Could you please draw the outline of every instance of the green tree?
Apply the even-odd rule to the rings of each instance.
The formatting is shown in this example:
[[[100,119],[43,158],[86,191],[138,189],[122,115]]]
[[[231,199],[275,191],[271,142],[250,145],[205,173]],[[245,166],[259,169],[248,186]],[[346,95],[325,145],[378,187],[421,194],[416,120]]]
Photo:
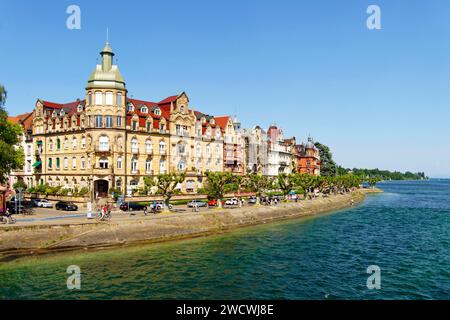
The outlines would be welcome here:
[[[161,195],[164,199],[165,204],[164,209],[165,213],[169,211],[169,206],[170,200],[172,196],[178,193],[177,185],[185,180],[185,173],[179,173],[181,174],[174,173],[169,174],[159,174],[156,178],[144,177],[144,182],[147,187],[151,187],[156,186],[157,188],[157,193]]]
[[[236,177],[232,173],[228,172],[212,172],[208,171],[206,174],[207,181],[206,179],[205,191],[208,196],[217,200],[218,207],[221,208],[222,206],[222,200],[226,192],[233,189],[236,184]]]
[[[22,188],[22,190],[26,190],[27,188],[27,186],[23,179],[19,179],[16,183],[13,184],[13,187],[16,191],[18,188]]]
[[[254,192],[256,196],[256,205],[260,205],[260,199],[261,195],[262,195],[270,189],[272,188],[273,184],[273,182],[271,178],[258,173],[249,173],[251,174],[247,174],[244,178],[244,183],[246,187],[250,192]]]
[[[288,174],[282,173],[278,175],[277,180],[277,185],[282,192],[285,197],[295,188],[296,184],[296,179],[294,174]]]
[[[336,176],[337,172],[337,166],[335,162],[332,158],[332,154],[329,147],[318,142],[314,144],[319,151],[320,159],[321,163],[320,172],[322,176]]]
[[[8,120],[8,115],[4,107],[7,95],[5,88],[0,84],[0,165],[0,185],[6,182],[8,176],[12,170],[20,169],[24,163],[24,154],[22,148],[18,147],[19,138],[22,133],[22,126],[15,124]]]

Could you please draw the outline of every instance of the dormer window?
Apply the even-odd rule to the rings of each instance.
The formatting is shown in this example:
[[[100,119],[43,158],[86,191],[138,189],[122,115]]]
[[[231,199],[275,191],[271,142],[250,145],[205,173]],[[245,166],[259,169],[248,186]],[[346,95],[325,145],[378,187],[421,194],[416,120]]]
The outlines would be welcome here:
[[[79,112],[82,112],[83,111],[83,107],[80,103],[77,108],[78,113]]]
[[[154,114],[160,116],[161,114],[161,110],[159,108],[155,108],[153,111]]]
[[[212,117],[210,120],[210,124],[215,125],[215,121]]]
[[[140,110],[142,114],[143,113],[148,113],[148,108],[146,106],[142,106]]]
[[[52,117],[56,117],[57,115],[57,111],[55,110],[54,112],[53,110]]]
[[[130,111],[134,111],[134,107],[132,103],[128,103],[127,107],[127,111],[130,112]]]
[[[60,116],[64,116],[65,114],[64,110],[61,110],[60,112]]]

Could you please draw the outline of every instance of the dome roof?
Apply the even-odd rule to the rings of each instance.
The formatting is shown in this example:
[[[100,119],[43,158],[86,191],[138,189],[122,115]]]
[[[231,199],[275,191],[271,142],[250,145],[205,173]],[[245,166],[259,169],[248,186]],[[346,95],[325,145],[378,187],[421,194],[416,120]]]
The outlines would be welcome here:
[[[126,90],[125,82],[121,74],[117,65],[113,65],[112,61],[114,54],[110,45],[108,40],[101,52],[102,60],[102,64],[98,64],[95,69],[92,73],[88,80],[87,87],[86,89],[111,89]]]

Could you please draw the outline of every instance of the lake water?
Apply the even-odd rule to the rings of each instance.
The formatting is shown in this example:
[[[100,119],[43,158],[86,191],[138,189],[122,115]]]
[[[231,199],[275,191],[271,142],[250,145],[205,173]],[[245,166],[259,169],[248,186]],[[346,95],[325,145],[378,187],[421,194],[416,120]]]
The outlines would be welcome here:
[[[353,208],[321,216],[241,229],[221,235],[175,242],[89,252],[75,252],[18,260],[0,265],[0,299],[264,299],[450,299],[450,180],[412,182],[390,182],[378,184],[385,193],[370,196],[361,204]],[[81,270],[81,290],[68,290],[66,285],[68,265],[78,265]],[[367,268],[376,264],[381,270],[381,289],[367,289]]]

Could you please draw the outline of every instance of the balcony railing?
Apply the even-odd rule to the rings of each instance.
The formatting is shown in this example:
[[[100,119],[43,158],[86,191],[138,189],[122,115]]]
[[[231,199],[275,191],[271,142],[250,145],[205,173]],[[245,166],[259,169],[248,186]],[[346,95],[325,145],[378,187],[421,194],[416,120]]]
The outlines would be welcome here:
[[[111,152],[111,146],[107,145],[108,146],[103,145],[99,145],[97,143],[94,147],[95,152]]]
[[[133,169],[135,170],[131,169],[131,174],[135,175],[139,175],[140,174],[140,170],[138,169]]]

